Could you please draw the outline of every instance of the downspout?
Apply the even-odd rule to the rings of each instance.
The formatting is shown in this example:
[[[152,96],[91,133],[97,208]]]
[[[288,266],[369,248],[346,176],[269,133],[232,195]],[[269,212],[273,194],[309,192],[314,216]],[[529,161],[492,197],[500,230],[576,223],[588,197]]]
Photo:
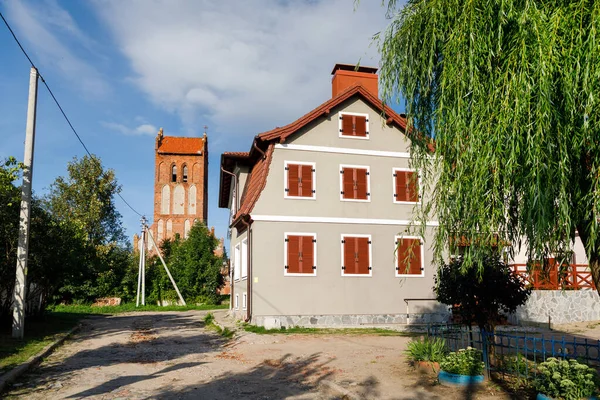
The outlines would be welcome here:
[[[235,196],[234,200],[236,212],[239,210],[238,193],[238,176],[235,174],[226,170],[221,165],[221,171],[227,174],[232,176],[234,180]]]
[[[244,220],[244,218],[241,218],[241,222],[246,226],[247,230],[248,245],[247,246],[247,263],[248,267],[247,276],[247,288],[246,311],[246,317],[245,322],[250,322],[251,318],[251,298],[252,300],[251,291],[252,272],[251,253],[252,245],[251,224]]]
[[[234,285],[234,268],[231,268],[231,264],[229,261],[230,291],[230,309],[235,313],[234,306],[234,290],[235,292]],[[234,199],[233,199],[236,211],[237,212],[239,208],[238,205],[238,192],[237,188],[238,186],[237,175],[225,170],[221,165],[221,171],[232,176],[234,183],[235,195]]]
[[[266,157],[266,155],[264,151],[259,148],[256,144],[256,141],[254,141],[253,144],[253,148],[257,150],[262,156],[262,159],[265,159]]]

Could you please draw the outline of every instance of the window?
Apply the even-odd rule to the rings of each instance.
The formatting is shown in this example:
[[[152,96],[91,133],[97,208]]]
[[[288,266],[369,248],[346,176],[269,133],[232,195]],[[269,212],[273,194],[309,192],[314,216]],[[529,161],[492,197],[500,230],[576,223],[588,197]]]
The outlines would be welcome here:
[[[171,169],[171,182],[176,182],[177,180],[177,169],[176,165],[173,165]]]
[[[241,260],[240,257],[240,246],[238,243],[235,247],[234,258],[234,280],[239,280],[240,278],[240,265]]]
[[[284,165],[285,165],[284,177],[285,181],[284,183],[285,187],[284,196],[286,198],[316,199],[316,190],[315,186],[316,178],[316,169],[314,163],[292,162],[285,161]]]
[[[237,294],[235,295],[234,306],[236,310],[239,309],[239,294]]]
[[[316,276],[316,244],[317,242],[315,233],[285,233],[284,266],[284,275],[289,276]]]
[[[369,131],[369,121],[368,114],[358,113],[347,113],[339,112],[339,137],[355,138],[360,139],[368,139]]]
[[[187,182],[188,180],[188,169],[187,165],[184,165],[182,169],[182,180],[183,182]]]
[[[340,165],[340,199],[350,201],[370,201],[370,178],[369,167],[362,166]]]
[[[341,239],[342,259],[342,276],[372,276],[371,237],[370,235],[342,235]]]
[[[413,170],[397,168],[393,170],[393,181],[394,185],[393,189],[394,195],[394,203],[415,203],[419,201],[421,197],[419,193],[419,184],[420,178],[417,172]]]
[[[396,236],[395,238],[396,252],[396,264],[395,268],[396,272],[396,276],[411,277],[424,277],[424,268],[423,264],[424,254],[423,243],[422,239],[418,237]]]
[[[241,244],[241,278],[243,279],[247,277],[248,271],[248,258],[247,239],[244,239]]]
[[[242,308],[245,310],[247,307],[247,293],[243,293],[242,302]]]

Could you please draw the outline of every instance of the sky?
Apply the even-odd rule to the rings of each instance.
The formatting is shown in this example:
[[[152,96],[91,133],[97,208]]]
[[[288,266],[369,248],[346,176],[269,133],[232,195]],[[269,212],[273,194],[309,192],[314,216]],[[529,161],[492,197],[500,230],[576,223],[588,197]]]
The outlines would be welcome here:
[[[379,57],[372,36],[388,26],[380,0],[362,0],[357,7],[354,0],[255,0],[251,1],[101,0],[82,1],[32,0],[0,0],[0,9],[59,101],[89,150],[100,157],[105,167],[113,169],[122,188],[121,194],[134,209],[152,219],[153,210],[154,158],[155,137],[160,126],[166,135],[200,137],[206,124],[209,141],[209,201],[208,226],[214,226],[218,236],[226,237],[229,214],[227,209],[218,208],[220,156],[223,151],[248,151],[256,134],[290,123],[331,97],[331,70],[336,63],[358,63],[378,67]],[[10,156],[23,159],[30,65],[5,27],[0,23],[0,160]],[[75,157],[82,157],[85,152],[40,81],[38,102],[33,177],[34,194],[44,195],[56,177],[66,175],[66,164]],[[117,197],[117,206],[129,237],[140,230],[139,217]]]

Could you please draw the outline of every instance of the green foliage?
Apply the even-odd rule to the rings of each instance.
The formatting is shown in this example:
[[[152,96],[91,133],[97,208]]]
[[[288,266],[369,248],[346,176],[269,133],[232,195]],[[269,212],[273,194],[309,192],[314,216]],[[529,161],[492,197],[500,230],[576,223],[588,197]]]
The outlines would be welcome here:
[[[512,374],[522,376],[527,376],[534,370],[535,364],[532,360],[528,360],[523,354],[519,353],[516,355],[496,355],[498,366],[498,370]]]
[[[435,277],[435,285],[434,289],[437,299],[442,303],[453,307],[454,314],[460,316],[461,321],[468,326],[475,322],[481,329],[493,332],[495,326],[500,320],[503,313],[509,314],[514,312],[518,306],[524,304],[531,293],[531,289],[526,287],[519,277],[511,271],[509,267],[501,261],[497,254],[492,253],[485,256],[478,268],[465,268],[463,257],[458,257],[448,264],[444,264],[439,268]]]
[[[133,301],[132,303],[123,303],[118,306],[110,306],[92,307],[90,304],[50,305],[47,310],[53,313],[76,314],[115,314],[131,312],[145,312],[168,311],[207,310],[225,309],[228,306],[210,304],[198,305],[191,305],[181,306],[177,305],[165,306],[159,306],[155,304],[147,304],[143,306],[136,307],[136,305]]]
[[[208,313],[204,318],[204,323],[208,325],[208,324],[212,324],[214,319],[214,315],[212,313]]]
[[[418,361],[441,362],[445,357],[448,352],[446,346],[445,340],[441,338],[422,338],[424,339],[415,338],[408,343],[406,353],[410,361]]]
[[[598,390],[598,374],[594,369],[584,364],[580,364],[575,360],[561,360],[554,358],[548,358],[545,362],[541,363],[538,368],[539,372],[534,382],[534,386],[539,392],[555,399],[572,400],[577,400],[593,396]]]
[[[449,373],[474,376],[483,374],[484,364],[482,360],[482,355],[480,351],[469,346],[467,349],[461,349],[458,351],[449,353],[440,363],[440,369]]]
[[[420,169],[425,192],[424,205],[419,208],[419,222],[435,219],[440,223],[436,232],[435,255],[440,262],[452,238],[463,237],[472,244],[465,252],[465,268],[480,266],[488,248],[497,240],[510,243],[517,249],[523,243],[530,259],[542,259],[550,253],[565,253],[578,232],[588,254],[596,285],[600,290],[600,139],[600,50],[600,2],[592,0],[471,0],[410,0],[405,3],[395,0],[387,0],[388,14],[393,20],[388,28],[376,38],[381,52],[380,87],[386,101],[405,99],[408,128],[411,135],[412,166]]]

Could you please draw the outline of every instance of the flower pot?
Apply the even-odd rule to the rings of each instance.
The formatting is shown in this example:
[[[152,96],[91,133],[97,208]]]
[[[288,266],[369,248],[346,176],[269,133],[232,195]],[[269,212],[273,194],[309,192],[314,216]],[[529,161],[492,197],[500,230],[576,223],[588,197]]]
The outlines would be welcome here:
[[[438,362],[425,361],[414,361],[414,366],[418,371],[426,373],[437,373],[440,369],[440,367]]]
[[[554,399],[541,393],[538,393],[536,399],[537,400],[552,400]],[[594,396],[586,398],[589,400],[598,400],[597,397]]]
[[[444,371],[440,371],[438,375],[439,382],[444,385],[453,386],[469,386],[480,385],[484,383],[484,375],[477,375],[473,376],[469,375],[463,375],[451,373]]]

